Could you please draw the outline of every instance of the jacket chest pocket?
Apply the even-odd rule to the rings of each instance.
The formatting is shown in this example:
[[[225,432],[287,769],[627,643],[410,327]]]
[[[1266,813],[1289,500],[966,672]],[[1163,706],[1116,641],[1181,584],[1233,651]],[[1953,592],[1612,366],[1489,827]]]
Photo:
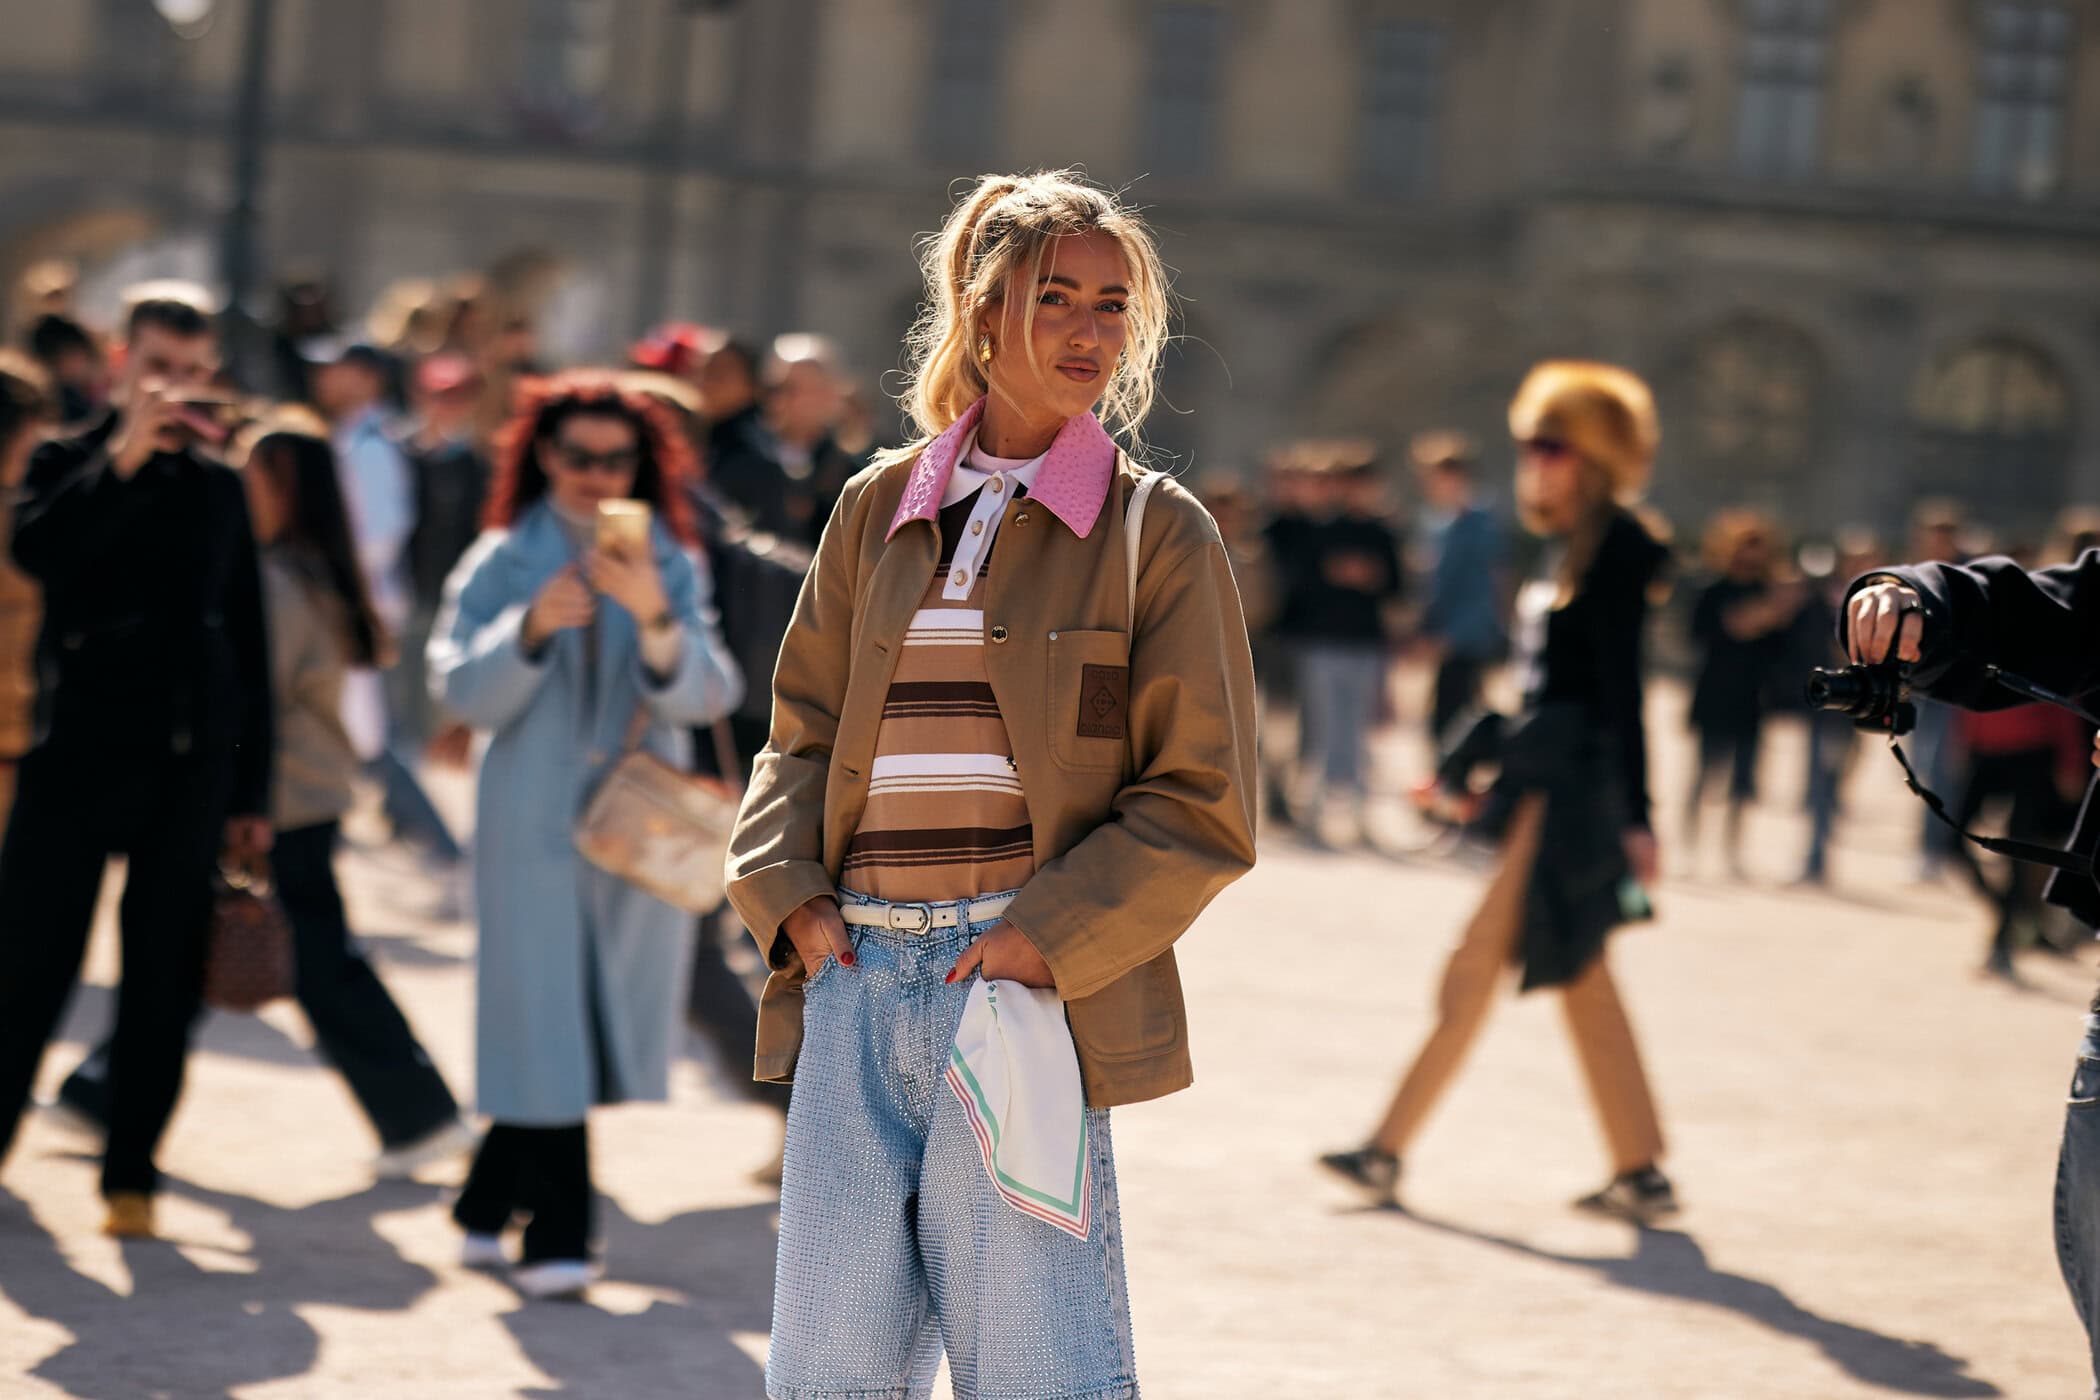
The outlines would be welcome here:
[[[1060,766],[1073,771],[1119,771],[1123,766],[1128,739],[1130,687],[1127,636],[1120,631],[1058,630],[1049,635],[1047,726],[1050,752]]]

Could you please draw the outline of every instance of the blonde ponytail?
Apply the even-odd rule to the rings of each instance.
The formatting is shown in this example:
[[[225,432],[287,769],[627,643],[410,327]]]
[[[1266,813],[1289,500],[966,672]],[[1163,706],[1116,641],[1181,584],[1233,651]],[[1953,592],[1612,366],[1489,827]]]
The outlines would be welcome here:
[[[876,458],[882,464],[913,458],[990,389],[974,344],[977,316],[1017,287],[1034,287],[1054,239],[1095,229],[1115,239],[1125,256],[1129,288],[1125,349],[1104,394],[1101,414],[1107,426],[1134,444],[1154,400],[1159,359],[1167,340],[1171,313],[1169,279],[1148,228],[1111,193],[1089,183],[1072,170],[1019,175],[984,175],[955,207],[939,232],[923,242],[919,259],[927,293],[922,311],[907,336],[907,378],[899,397],[917,432],[914,442]],[[1036,301],[1027,297],[1024,323],[1032,330]]]

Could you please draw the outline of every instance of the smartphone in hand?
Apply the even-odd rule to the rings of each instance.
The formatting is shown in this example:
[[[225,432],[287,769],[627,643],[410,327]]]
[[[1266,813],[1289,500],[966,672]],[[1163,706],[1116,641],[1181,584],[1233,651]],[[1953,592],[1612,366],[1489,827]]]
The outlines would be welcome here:
[[[637,560],[650,558],[650,530],[651,508],[647,502],[636,500],[609,500],[598,503],[595,544],[600,551],[623,559]]]

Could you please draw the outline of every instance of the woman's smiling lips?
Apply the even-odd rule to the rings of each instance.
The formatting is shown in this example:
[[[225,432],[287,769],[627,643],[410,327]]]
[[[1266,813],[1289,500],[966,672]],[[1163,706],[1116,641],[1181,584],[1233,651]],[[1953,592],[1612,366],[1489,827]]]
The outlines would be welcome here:
[[[1097,364],[1091,361],[1082,359],[1070,359],[1058,363],[1058,371],[1076,382],[1089,382],[1099,377],[1100,370]]]

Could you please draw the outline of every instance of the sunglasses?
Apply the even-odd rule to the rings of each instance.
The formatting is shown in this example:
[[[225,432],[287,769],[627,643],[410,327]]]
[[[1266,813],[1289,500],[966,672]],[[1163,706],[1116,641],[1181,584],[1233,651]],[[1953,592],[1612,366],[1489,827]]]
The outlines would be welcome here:
[[[598,472],[623,476],[638,469],[640,453],[634,448],[624,448],[602,453],[594,453],[573,444],[557,441],[553,448],[554,458],[561,469],[578,474]]]
[[[1569,443],[1561,439],[1543,436],[1520,440],[1519,447],[1524,453],[1548,460],[1560,460],[1573,456],[1573,451]]]

